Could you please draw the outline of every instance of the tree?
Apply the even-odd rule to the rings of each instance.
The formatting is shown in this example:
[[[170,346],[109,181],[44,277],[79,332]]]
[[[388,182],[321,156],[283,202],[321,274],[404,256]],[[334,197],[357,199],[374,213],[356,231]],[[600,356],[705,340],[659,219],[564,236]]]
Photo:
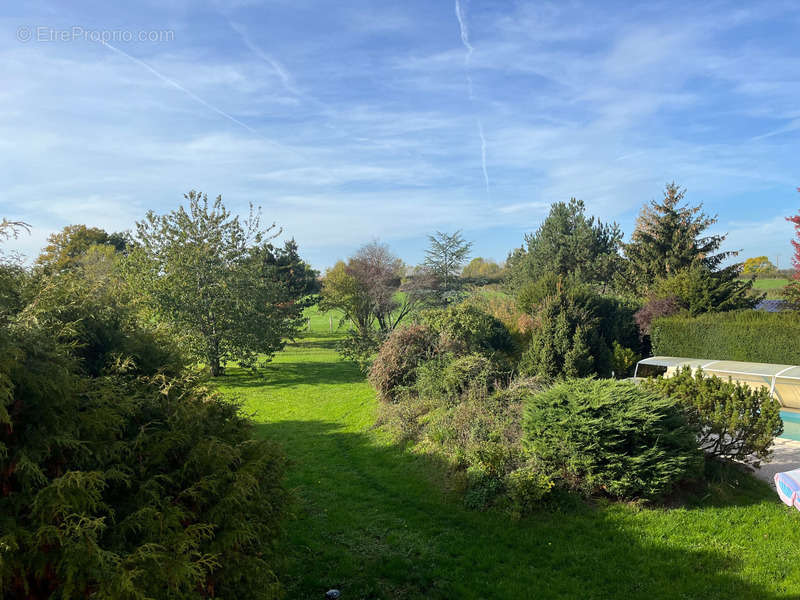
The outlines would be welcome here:
[[[36,261],[47,273],[57,272],[74,267],[78,261],[92,246],[103,245],[112,247],[118,252],[123,252],[130,247],[130,240],[128,235],[124,233],[109,233],[102,229],[81,224],[65,226],[60,232],[51,234],[48,238],[48,245],[43,249]]]
[[[746,259],[741,270],[743,275],[765,275],[777,273],[777,267],[769,260],[767,256],[760,256]]]
[[[707,229],[718,221],[716,216],[711,217],[702,212],[702,204],[691,206],[683,203],[686,191],[673,182],[666,185],[663,201],[659,202],[653,200],[641,210],[630,244],[624,246],[625,255],[628,260],[628,269],[621,277],[622,285],[643,296],[658,278],[665,278],[697,264],[715,272],[725,260],[739,253],[719,250],[727,235],[704,235]]]
[[[339,311],[342,315],[342,321],[349,321],[353,327],[339,345],[339,351],[344,357],[358,362],[362,369],[367,369],[380,344],[403,320],[414,308],[419,298],[415,293],[400,294],[404,266],[401,260],[390,251],[388,245],[374,241],[363,246],[346,262],[340,261],[327,271],[323,281],[320,308],[324,311]]]
[[[752,294],[753,280],[741,280],[741,265],[737,264],[713,271],[702,264],[696,264],[670,276],[656,280],[651,288],[650,299],[674,299],[693,316],[708,312],[722,312],[753,307],[765,296]]]
[[[622,233],[616,223],[606,224],[585,215],[585,202],[571,198],[569,203],[559,202],[553,204],[547,217],[537,231],[525,236],[526,247],[521,248],[511,254],[508,260],[511,287],[516,290],[548,273],[563,277],[572,277],[582,282],[599,284],[605,287],[611,280],[621,260],[619,255]]]
[[[343,319],[351,322],[360,334],[365,334],[373,330],[376,324],[381,333],[387,333],[395,328],[412,309],[412,305],[408,299],[398,299],[397,294],[401,286],[403,265],[401,260],[392,253],[387,245],[375,241],[363,246],[346,262],[340,261],[327,271],[323,281],[320,308],[325,311],[338,310],[343,314]]]
[[[496,261],[489,259],[485,259],[481,257],[476,257],[471,260],[464,268],[461,274],[462,277],[468,279],[487,280],[491,280],[495,281],[500,279],[503,274],[503,268]]]
[[[459,275],[472,247],[472,242],[466,242],[459,230],[451,234],[436,231],[435,235],[428,235],[430,244],[425,253],[424,267],[438,279],[439,287],[435,294],[441,304],[446,304],[454,300],[460,288]]]
[[[788,303],[800,311],[800,213],[791,217],[787,217],[787,221],[793,223],[795,230],[796,239],[791,241],[794,249],[793,262],[795,269],[794,275],[795,281],[790,282],[784,289],[784,297]],[[800,187],[796,190],[800,193]]]
[[[791,242],[794,249],[793,261],[793,265],[795,268],[795,279],[800,279],[800,213],[791,217],[787,217],[787,220],[793,224],[795,229],[796,239],[792,240]],[[800,192],[800,188],[796,188],[798,192]]]
[[[249,217],[242,223],[223,206],[221,195],[210,204],[205,194],[193,190],[184,196],[189,204],[161,217],[150,211],[144,220],[137,223],[137,247],[130,259],[131,270],[157,316],[171,323],[186,336],[187,349],[197,360],[205,361],[214,377],[221,374],[227,361],[234,360],[247,367],[255,368],[259,353],[268,359],[285,344],[285,339],[295,336],[304,324],[303,310],[311,301],[305,297],[310,290],[310,269],[298,258],[294,242],[288,243],[283,249],[274,247],[270,242],[281,232],[273,225],[263,228],[257,211],[251,205]]]

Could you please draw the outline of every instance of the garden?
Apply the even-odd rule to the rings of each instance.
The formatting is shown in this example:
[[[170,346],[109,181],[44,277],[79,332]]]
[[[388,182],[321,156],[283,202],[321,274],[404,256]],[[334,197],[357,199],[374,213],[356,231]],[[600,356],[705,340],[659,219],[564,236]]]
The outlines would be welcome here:
[[[682,188],[670,183],[662,200],[645,205],[628,243],[616,224],[599,222],[578,199],[553,204],[547,217],[502,264],[471,255],[471,245],[460,232],[431,234],[423,263],[409,266],[376,240],[320,274],[302,259],[294,239],[277,243],[278,229],[261,224],[258,208],[242,219],[199,192],[190,192],[176,211],[146,214],[132,232],[111,233],[77,224],[55,234],[31,268],[4,256],[0,273],[0,588],[4,598],[316,598],[335,588],[346,598],[791,598],[800,591],[800,570],[791,548],[800,547],[800,514],[780,503],[773,489],[751,473],[771,455],[783,427],[779,402],[769,391],[687,368],[668,378],[630,379],[638,359],[657,353],[798,364],[798,312],[762,313],[753,309],[764,296],[722,246],[725,236],[707,233],[716,220],[686,202]],[[4,239],[23,234],[27,224],[2,221]],[[798,282],[786,285],[787,306],[793,306]]]

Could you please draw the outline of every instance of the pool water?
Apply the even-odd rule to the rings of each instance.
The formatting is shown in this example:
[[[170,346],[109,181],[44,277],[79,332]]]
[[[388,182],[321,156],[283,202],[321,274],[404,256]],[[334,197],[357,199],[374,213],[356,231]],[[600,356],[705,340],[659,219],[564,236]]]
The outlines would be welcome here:
[[[800,413],[781,411],[781,415],[784,425],[784,432],[780,437],[797,441],[800,441]]]

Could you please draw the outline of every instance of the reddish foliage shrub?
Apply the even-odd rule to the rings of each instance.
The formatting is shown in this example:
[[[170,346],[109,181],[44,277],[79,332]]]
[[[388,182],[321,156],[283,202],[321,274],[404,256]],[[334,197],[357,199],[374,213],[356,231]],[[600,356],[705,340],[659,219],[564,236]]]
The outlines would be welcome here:
[[[431,358],[436,351],[436,345],[437,337],[427,326],[413,325],[408,327],[397,329],[386,339],[373,363],[368,376],[369,381],[378,393],[379,399],[386,402],[392,402],[396,401],[398,393],[404,388],[415,384],[417,367],[423,362]]]
[[[649,335],[651,326],[653,320],[660,317],[669,316],[679,313],[683,309],[677,297],[667,297],[665,298],[657,298],[649,300],[645,305],[634,314],[634,319],[639,329],[640,335],[642,337]]]

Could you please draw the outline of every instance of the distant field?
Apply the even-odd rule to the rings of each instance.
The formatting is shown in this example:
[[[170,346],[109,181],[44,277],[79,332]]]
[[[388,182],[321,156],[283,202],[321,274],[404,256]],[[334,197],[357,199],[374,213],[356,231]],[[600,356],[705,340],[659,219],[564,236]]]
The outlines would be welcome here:
[[[789,280],[784,278],[765,278],[756,280],[753,288],[762,292],[767,292],[767,299],[781,299],[783,289],[789,282]]]

